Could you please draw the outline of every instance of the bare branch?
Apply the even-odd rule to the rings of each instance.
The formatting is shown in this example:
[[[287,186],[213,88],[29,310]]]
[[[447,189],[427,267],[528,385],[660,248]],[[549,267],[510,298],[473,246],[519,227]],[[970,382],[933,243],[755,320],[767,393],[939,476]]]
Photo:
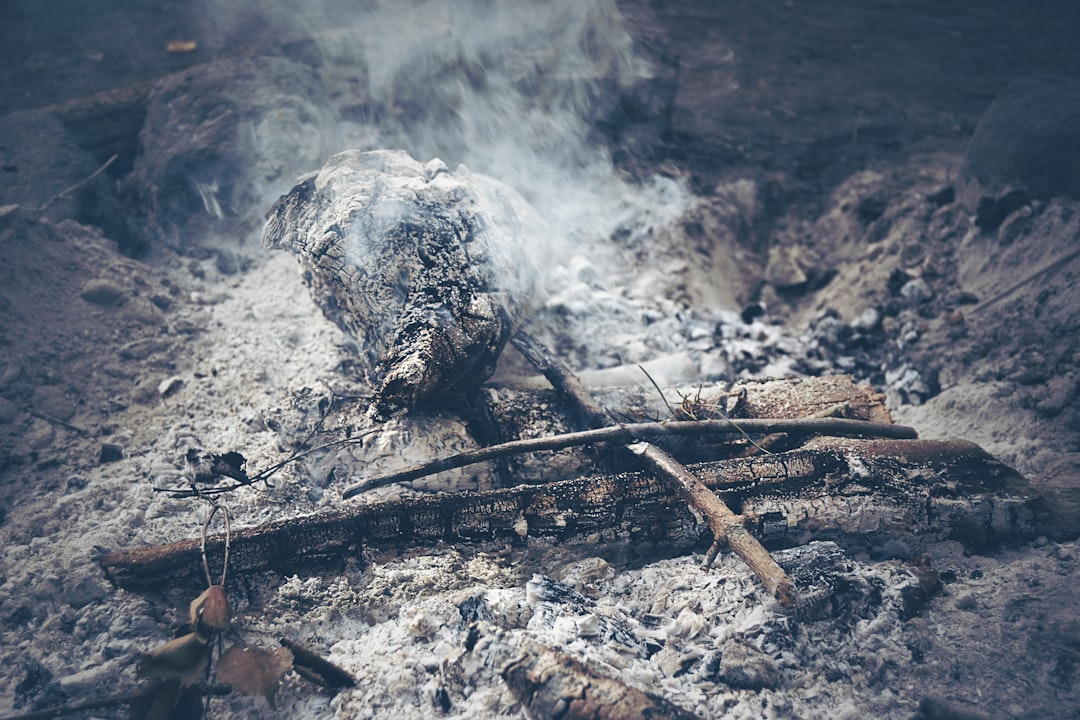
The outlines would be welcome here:
[[[658,437],[692,435],[732,435],[785,433],[802,436],[819,435],[860,438],[916,439],[918,434],[911,427],[837,418],[766,419],[755,418],[733,421],[725,419],[622,424],[565,434],[513,441],[467,451],[366,480],[348,487],[341,495],[347,499],[372,489],[397,483],[408,482],[440,472],[513,455],[607,442],[630,442]]]
[[[711,565],[721,545],[726,544],[748,565],[782,606],[793,609],[797,604],[797,590],[785,572],[775,561],[764,547],[743,527],[742,518],[734,513],[698,478],[666,451],[648,442],[639,441],[627,447],[629,451],[645,460],[647,467],[676,486],[689,504],[706,518],[714,537],[714,543],[706,557],[705,566]],[[592,425],[606,424],[606,415],[573,373],[541,344],[529,335],[519,331],[511,340],[516,348],[545,375],[557,390],[576,405]]]

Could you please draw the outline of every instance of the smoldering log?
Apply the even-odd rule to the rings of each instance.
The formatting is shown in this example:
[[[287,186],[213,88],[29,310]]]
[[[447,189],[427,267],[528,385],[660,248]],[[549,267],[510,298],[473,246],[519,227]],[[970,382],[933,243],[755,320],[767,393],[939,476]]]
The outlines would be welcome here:
[[[474,388],[490,376],[529,295],[534,273],[527,256],[528,238],[534,224],[527,202],[506,186],[460,167],[452,173],[439,159],[422,164],[400,151],[346,151],[331,157],[319,172],[305,179],[270,208],[263,236],[265,246],[291,250],[304,266],[313,297],[328,318],[360,342],[367,371],[378,387],[370,415],[380,420],[452,390]]]
[[[972,443],[961,441],[827,439],[812,441],[803,449],[755,457],[694,464],[689,468],[744,520],[747,528],[768,547],[786,547],[820,539],[832,539],[851,551],[882,555],[917,554],[926,543],[955,539],[974,551],[1038,536],[1044,508],[1023,478]],[[341,511],[290,518],[232,532],[230,551],[230,577],[253,572],[306,573],[341,566],[347,558],[359,558],[364,550],[402,551],[445,543],[484,546],[534,542],[581,543],[626,543],[629,548],[665,545],[687,553],[712,541],[707,526],[695,517],[671,485],[644,472],[594,476],[479,493],[444,494],[363,505]],[[118,587],[143,590],[179,585],[196,585],[203,580],[199,538],[170,544],[104,553],[98,561]],[[225,538],[219,534],[206,541],[210,566],[222,564]]]
[[[666,450],[643,439],[626,446],[628,451],[642,459],[646,468],[657,477],[669,482],[695,511],[703,516],[713,536],[713,542],[703,564],[709,568],[722,546],[728,547],[745,562],[774,597],[785,607],[793,607],[798,603],[796,587],[759,541],[746,530],[741,519],[699,478]],[[585,423],[595,427],[610,424],[606,412],[592,397],[575,374],[543,345],[526,333],[520,331],[513,339],[514,346],[526,356],[567,400],[582,413]]]

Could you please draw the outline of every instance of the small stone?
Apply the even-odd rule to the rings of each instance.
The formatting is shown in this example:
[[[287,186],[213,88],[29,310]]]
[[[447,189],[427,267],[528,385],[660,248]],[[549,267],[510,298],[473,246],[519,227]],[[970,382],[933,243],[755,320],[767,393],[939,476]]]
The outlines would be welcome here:
[[[851,327],[858,331],[872,331],[880,325],[881,321],[881,314],[876,308],[866,308],[856,319],[851,322]]]
[[[1049,379],[1045,386],[1045,396],[1036,403],[1035,408],[1038,413],[1045,417],[1055,417],[1072,404],[1078,395],[1078,383],[1071,377],[1056,376]]]
[[[171,396],[181,389],[184,385],[184,380],[177,376],[173,376],[161,381],[158,385],[158,394],[163,398]]]
[[[957,596],[955,602],[956,609],[967,610],[973,610],[976,606],[976,601],[973,595],[969,593],[964,593]]]
[[[4,397],[0,397],[0,425],[10,424],[16,420],[19,414],[18,406],[12,401]]]
[[[121,287],[112,281],[105,279],[99,278],[87,281],[80,294],[83,299],[90,303],[102,306],[117,306],[123,302],[125,293]]]
[[[141,404],[149,404],[157,400],[159,396],[158,387],[160,382],[152,377],[140,381],[132,390],[131,397],[134,402]]]
[[[921,304],[934,298],[934,292],[926,282],[920,278],[915,278],[905,283],[900,289],[900,294],[906,299],[913,304]]]
[[[76,404],[67,397],[63,389],[55,385],[44,385],[35,389],[32,399],[32,404],[37,411],[52,418],[66,421],[73,417],[76,411]]]
[[[165,337],[151,337],[133,341],[126,344],[120,348],[118,353],[121,358],[128,360],[143,360],[153,354],[166,351],[171,347],[171,340]]]
[[[123,448],[119,445],[112,443],[103,443],[99,455],[99,464],[104,464],[117,461],[123,459]]]
[[[34,420],[22,438],[28,447],[34,450],[41,450],[50,446],[53,442],[55,438],[55,431],[50,422],[42,420]]]
[[[718,679],[733,688],[759,691],[766,688],[771,689],[776,688],[780,683],[780,673],[774,662],[762,652],[738,642],[732,641],[725,645],[722,651],[722,657],[718,671]]]
[[[953,203],[956,197],[955,187],[951,186],[947,186],[927,196],[926,200],[937,207],[941,207]]]
[[[775,246],[770,248],[767,265],[764,272],[764,279],[769,283],[778,288],[792,288],[805,284],[809,278],[804,268],[802,253],[798,247],[788,246]]]

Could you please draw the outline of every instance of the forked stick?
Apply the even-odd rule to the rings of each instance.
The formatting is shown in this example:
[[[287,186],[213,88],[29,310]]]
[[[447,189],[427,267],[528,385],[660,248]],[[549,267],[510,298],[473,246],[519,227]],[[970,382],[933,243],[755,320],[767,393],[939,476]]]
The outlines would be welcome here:
[[[791,580],[763,546],[744,528],[742,517],[734,513],[698,478],[666,451],[648,442],[639,440],[626,446],[628,451],[643,459],[649,469],[676,485],[690,506],[705,518],[713,534],[714,541],[705,558],[705,566],[710,567],[723,544],[727,544],[751,569],[782,606],[793,609],[797,603],[797,591]],[[514,346],[544,375],[557,391],[578,408],[589,426],[598,427],[612,424],[602,407],[595,401],[572,371],[543,345],[525,332],[518,332],[511,340]]]

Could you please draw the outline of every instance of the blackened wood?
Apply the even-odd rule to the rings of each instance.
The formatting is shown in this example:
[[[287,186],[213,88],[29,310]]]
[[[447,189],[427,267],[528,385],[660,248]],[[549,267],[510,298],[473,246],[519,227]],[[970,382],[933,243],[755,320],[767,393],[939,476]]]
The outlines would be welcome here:
[[[713,544],[705,560],[705,565],[710,566],[721,545],[726,545],[748,565],[770,593],[784,607],[796,607],[798,600],[795,586],[761,543],[742,527],[742,519],[735,513],[693,473],[668,452],[650,442],[638,441],[626,447],[629,451],[643,460],[650,471],[671,483],[694,510],[704,515],[713,535]],[[594,426],[611,424],[606,414],[573,373],[541,344],[526,333],[520,332],[513,337],[514,346],[544,374],[557,390],[582,411],[588,423]]]
[[[628,685],[614,678],[595,672],[574,657],[527,638],[518,641],[514,658],[505,664],[500,671],[501,676],[531,718],[542,720],[698,720],[697,716],[663,697]]]
[[[822,439],[804,449],[758,457],[694,464],[689,468],[745,519],[748,531],[771,546],[787,546],[830,538],[856,552],[895,554],[905,547],[916,555],[924,544],[955,538],[975,552],[1000,543],[1034,537],[1039,531],[1041,507],[1023,478],[970,442]],[[347,558],[358,558],[363,549],[402,551],[446,543],[481,547],[526,542],[665,544],[688,553],[708,534],[670,484],[644,472],[578,478],[539,486],[525,486],[480,493],[443,494],[355,506],[341,511],[290,518],[232,531],[229,577],[265,571],[294,574],[342,566]],[[112,581],[120,587],[143,590],[203,585],[199,538],[174,543],[105,553],[98,559]],[[210,564],[219,567],[224,555],[224,536],[216,535],[206,541]]]

